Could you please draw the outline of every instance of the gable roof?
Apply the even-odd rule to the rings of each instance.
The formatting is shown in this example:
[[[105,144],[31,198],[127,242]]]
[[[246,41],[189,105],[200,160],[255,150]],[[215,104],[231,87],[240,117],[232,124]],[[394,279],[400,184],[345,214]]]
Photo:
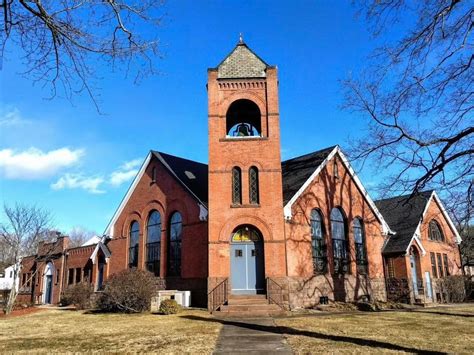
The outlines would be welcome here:
[[[290,200],[306,182],[315,171],[324,161],[336,146],[332,146],[327,148],[304,155],[281,162],[282,170],[283,198],[283,204],[286,205]]]
[[[397,234],[390,237],[384,248],[384,253],[393,253],[406,252],[418,227],[428,202],[433,192],[431,189],[414,196],[409,200],[410,195],[406,195],[375,201],[375,203],[390,226]]]
[[[182,185],[187,189],[202,203],[207,207],[208,201],[208,165],[206,164],[186,159],[161,152],[156,151],[152,151],[153,155],[159,159],[175,176]]]
[[[438,196],[435,190],[428,190],[418,194],[409,199],[410,195],[406,195],[380,200],[375,202],[391,227],[396,231],[396,235],[390,237],[383,250],[384,254],[407,252],[413,239],[417,241],[422,249],[420,238],[420,232],[421,224],[432,200],[436,200],[440,208],[442,213],[455,236],[457,243],[461,243],[461,238],[451,219]]]
[[[269,65],[256,54],[241,40],[228,56],[217,66],[218,75],[218,79],[239,78],[265,78],[266,76],[265,70]]]
[[[205,164],[181,158],[157,151],[150,151],[141,166],[139,171],[132,182],[110,221],[109,222],[103,234],[110,236],[114,233],[113,228],[115,223],[129,200],[135,189],[145,172],[153,156],[157,158],[186,190],[197,200],[201,211],[199,216],[207,216],[208,190],[208,166]]]
[[[349,173],[355,184],[363,196],[382,226],[382,230],[384,234],[393,233],[389,226],[371,198],[340,148],[338,145],[330,147],[282,162],[283,195],[284,197],[284,212],[285,218],[292,218],[292,206],[309,186],[333,157],[337,154],[340,158],[343,164]]]

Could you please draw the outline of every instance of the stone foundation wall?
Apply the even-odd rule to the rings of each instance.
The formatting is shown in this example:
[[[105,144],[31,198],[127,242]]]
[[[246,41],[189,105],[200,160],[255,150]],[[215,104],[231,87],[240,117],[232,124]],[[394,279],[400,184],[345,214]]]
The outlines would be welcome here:
[[[295,277],[287,277],[285,289],[288,294],[289,305],[291,309],[300,308],[309,308],[318,305],[321,296],[327,296],[330,301],[348,302],[361,301],[367,297],[371,301],[377,300],[382,301],[386,301],[386,297],[385,282],[383,278],[378,278],[370,279],[364,276],[344,275],[336,275],[332,276],[324,275],[320,275],[309,278]],[[285,282],[282,277],[278,282],[283,285]]]

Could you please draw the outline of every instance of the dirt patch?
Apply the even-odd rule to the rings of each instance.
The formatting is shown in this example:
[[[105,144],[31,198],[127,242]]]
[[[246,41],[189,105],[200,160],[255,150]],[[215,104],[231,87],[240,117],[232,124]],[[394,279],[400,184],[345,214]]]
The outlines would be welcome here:
[[[17,309],[12,311],[9,315],[4,314],[6,313],[1,313],[0,315],[0,319],[9,318],[11,318],[23,316],[36,313],[39,312],[44,311],[44,309],[35,307],[29,307],[27,308]]]

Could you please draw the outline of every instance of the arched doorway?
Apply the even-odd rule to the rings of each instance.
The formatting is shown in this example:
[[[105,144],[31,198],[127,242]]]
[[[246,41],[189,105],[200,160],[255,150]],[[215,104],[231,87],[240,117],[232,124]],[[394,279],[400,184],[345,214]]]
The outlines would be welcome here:
[[[412,282],[414,297],[417,298],[420,296],[420,292],[423,292],[423,281],[421,275],[420,256],[418,251],[415,247],[411,247],[410,250],[410,264],[411,270]]]
[[[43,304],[51,304],[52,302],[52,293],[53,283],[52,283],[54,267],[52,263],[48,262],[45,268],[45,270],[43,276]]]
[[[236,228],[232,234],[231,241],[231,258],[231,289],[233,294],[251,294],[264,293],[265,289],[264,254],[262,237],[260,231],[252,225],[243,225]]]

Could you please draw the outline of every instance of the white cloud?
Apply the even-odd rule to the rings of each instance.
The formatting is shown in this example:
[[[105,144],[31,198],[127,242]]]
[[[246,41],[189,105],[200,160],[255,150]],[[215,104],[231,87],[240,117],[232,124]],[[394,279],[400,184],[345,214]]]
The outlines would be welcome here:
[[[142,161],[142,159],[135,159],[128,162],[125,162],[121,167],[122,170],[130,170],[136,168],[137,168],[141,165]]]
[[[23,124],[29,122],[21,117],[21,115],[19,109],[15,108],[8,108],[4,109],[0,109],[0,127],[5,127]]]
[[[72,166],[79,162],[84,153],[83,149],[70,150],[69,148],[63,148],[47,152],[34,148],[30,148],[24,151],[18,152],[11,149],[6,149],[0,150],[0,173],[8,179],[23,179],[27,180],[47,178],[53,176],[59,171],[64,168]]]
[[[120,166],[120,168],[110,174],[110,181],[109,179],[110,184],[116,187],[134,178],[138,171],[138,167],[141,165],[142,161],[141,159],[136,159],[131,161],[127,162]]]
[[[81,174],[70,174],[68,173],[61,177],[60,177],[58,181],[53,184],[51,184],[51,188],[55,190],[70,189],[81,189],[94,194],[98,194],[105,193],[105,191],[100,189],[100,187],[105,181],[103,177],[87,177]]]

